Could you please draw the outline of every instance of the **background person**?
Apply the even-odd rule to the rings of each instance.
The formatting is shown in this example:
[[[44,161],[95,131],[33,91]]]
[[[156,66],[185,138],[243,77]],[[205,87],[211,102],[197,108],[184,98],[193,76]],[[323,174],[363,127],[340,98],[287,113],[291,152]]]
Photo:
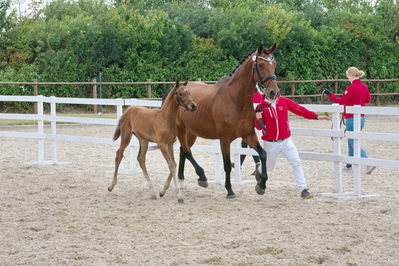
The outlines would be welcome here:
[[[355,67],[351,67],[346,70],[346,75],[351,84],[352,85],[348,86],[342,96],[343,97],[338,97],[333,93],[327,89],[322,90],[333,102],[346,106],[351,106],[358,105],[363,106],[371,101],[371,96],[368,87],[359,79],[365,75],[365,72],[364,72]],[[349,114],[344,111],[344,115],[346,127],[346,131],[353,131],[354,123],[353,114]],[[353,157],[354,153],[353,139],[348,139],[348,155]],[[371,174],[376,167],[374,166],[367,166],[366,174]],[[361,130],[363,129],[365,122],[365,115],[361,113]],[[361,157],[368,158],[366,151],[361,147]],[[350,164],[346,164],[346,168],[350,169],[353,166]]]
[[[255,127],[260,130],[262,129],[258,119],[262,119],[265,125],[262,131],[263,146],[267,154],[267,171],[273,171],[279,155],[282,154],[290,163],[293,169],[297,185],[301,192],[301,197],[305,199],[311,198],[314,196],[308,191],[308,187],[304,175],[303,167],[301,163],[297,149],[291,138],[291,134],[288,117],[288,111],[307,119],[330,120],[328,116],[320,116],[287,98],[279,96],[273,101],[268,101],[263,95],[261,103],[258,106],[257,110],[264,110],[261,112],[256,112]]]

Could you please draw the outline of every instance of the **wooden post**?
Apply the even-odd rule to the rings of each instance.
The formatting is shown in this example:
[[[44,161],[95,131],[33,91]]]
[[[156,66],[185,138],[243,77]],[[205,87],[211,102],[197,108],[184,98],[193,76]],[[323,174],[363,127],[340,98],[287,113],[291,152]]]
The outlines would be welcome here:
[[[380,99],[380,95],[377,95],[381,93],[381,91],[379,77],[377,77],[376,80],[376,94],[377,92],[376,101],[376,105],[379,106],[381,105]]]
[[[151,83],[151,79],[149,79],[146,81],[150,83],[147,84],[147,97],[150,98],[152,97],[152,90]]]
[[[93,79],[94,84],[93,85],[93,89],[92,94],[94,99],[98,98],[97,97],[97,84],[96,79]],[[98,113],[97,106],[98,105],[93,105],[93,111],[96,115]]]
[[[338,75],[335,75],[334,78],[335,79],[334,86],[334,94],[337,94],[338,92],[338,83],[337,78],[338,80]]]
[[[290,95],[295,95],[296,87],[295,83],[293,81],[291,84],[291,91]],[[294,79],[291,80],[294,81]]]
[[[33,88],[33,96],[38,96],[38,82],[35,78]],[[34,112],[36,115],[38,111],[38,107],[36,102],[34,105]]]

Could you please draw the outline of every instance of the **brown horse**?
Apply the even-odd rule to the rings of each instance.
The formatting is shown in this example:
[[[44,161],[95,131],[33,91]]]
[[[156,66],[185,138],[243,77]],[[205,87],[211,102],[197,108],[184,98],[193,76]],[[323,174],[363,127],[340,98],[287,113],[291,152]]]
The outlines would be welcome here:
[[[197,137],[208,139],[219,139],[224,163],[224,169],[226,174],[225,187],[228,193],[227,198],[235,198],[230,179],[231,168],[230,151],[230,145],[233,140],[240,137],[252,148],[257,151],[261,160],[262,174],[255,188],[256,192],[261,195],[265,193],[267,177],[266,166],[266,153],[259,143],[254,128],[254,122],[255,114],[252,101],[255,86],[266,92],[266,97],[273,99],[278,95],[279,91],[276,80],[275,71],[276,63],[272,54],[276,47],[275,44],[266,50],[261,44],[256,51],[248,55],[229,77],[222,77],[214,86],[199,82],[189,82],[187,88],[191,93],[197,104],[198,110],[193,113],[179,111],[177,117],[178,137],[181,144],[178,176],[180,181],[184,181],[184,174],[185,158],[192,163],[199,178],[198,184],[206,188],[208,184],[204,171],[193,158],[190,148],[194,143]]]
[[[152,192],[152,198],[156,199],[157,195],[155,191],[147,171],[145,162],[145,158],[148,147],[148,142],[153,142],[157,143],[159,148],[168,164],[170,173],[166,182],[160,194],[161,198],[165,194],[170,185],[171,179],[173,178],[175,185],[179,203],[183,203],[182,194],[176,180],[176,164],[173,152],[173,144],[176,139],[177,132],[176,123],[176,116],[180,106],[184,107],[182,111],[196,111],[196,104],[191,97],[191,93],[186,88],[187,82],[180,85],[178,79],[172,89],[173,93],[169,93],[161,109],[152,109],[136,106],[132,106],[127,109],[120,119],[112,140],[117,140],[121,135],[121,141],[120,146],[116,154],[114,175],[112,184],[108,187],[108,191],[112,191],[117,182],[118,167],[123,157],[124,151],[129,144],[133,133],[138,138],[140,147],[137,159],[143,171],[145,177]]]

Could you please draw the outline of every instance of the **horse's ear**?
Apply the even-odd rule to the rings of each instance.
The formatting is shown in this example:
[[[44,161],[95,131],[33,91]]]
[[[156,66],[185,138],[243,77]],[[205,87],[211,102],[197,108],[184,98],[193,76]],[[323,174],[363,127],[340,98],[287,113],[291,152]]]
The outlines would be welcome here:
[[[268,49],[271,54],[272,52],[273,54],[273,52],[276,48],[276,43],[275,43],[270,47]]]
[[[176,79],[175,86],[174,85],[174,90],[176,90],[180,85],[179,79]]]
[[[183,86],[187,86],[188,82],[188,80],[184,82],[183,85]]]
[[[258,46],[257,54],[261,54],[262,53],[264,48],[263,44],[260,44],[259,48]]]

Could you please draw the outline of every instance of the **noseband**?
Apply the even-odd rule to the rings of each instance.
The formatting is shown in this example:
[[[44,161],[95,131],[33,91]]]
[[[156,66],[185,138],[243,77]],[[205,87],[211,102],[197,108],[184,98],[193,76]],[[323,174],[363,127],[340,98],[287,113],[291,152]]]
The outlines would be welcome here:
[[[262,94],[261,88],[267,90],[268,86],[272,80],[276,80],[276,75],[270,75],[266,77],[261,78],[261,75],[257,61],[257,59],[261,59],[270,63],[271,64],[276,59],[272,56],[271,58],[267,58],[260,56],[254,55],[252,58],[252,59],[255,64],[255,69],[260,79],[258,82],[256,87],[258,91]]]

